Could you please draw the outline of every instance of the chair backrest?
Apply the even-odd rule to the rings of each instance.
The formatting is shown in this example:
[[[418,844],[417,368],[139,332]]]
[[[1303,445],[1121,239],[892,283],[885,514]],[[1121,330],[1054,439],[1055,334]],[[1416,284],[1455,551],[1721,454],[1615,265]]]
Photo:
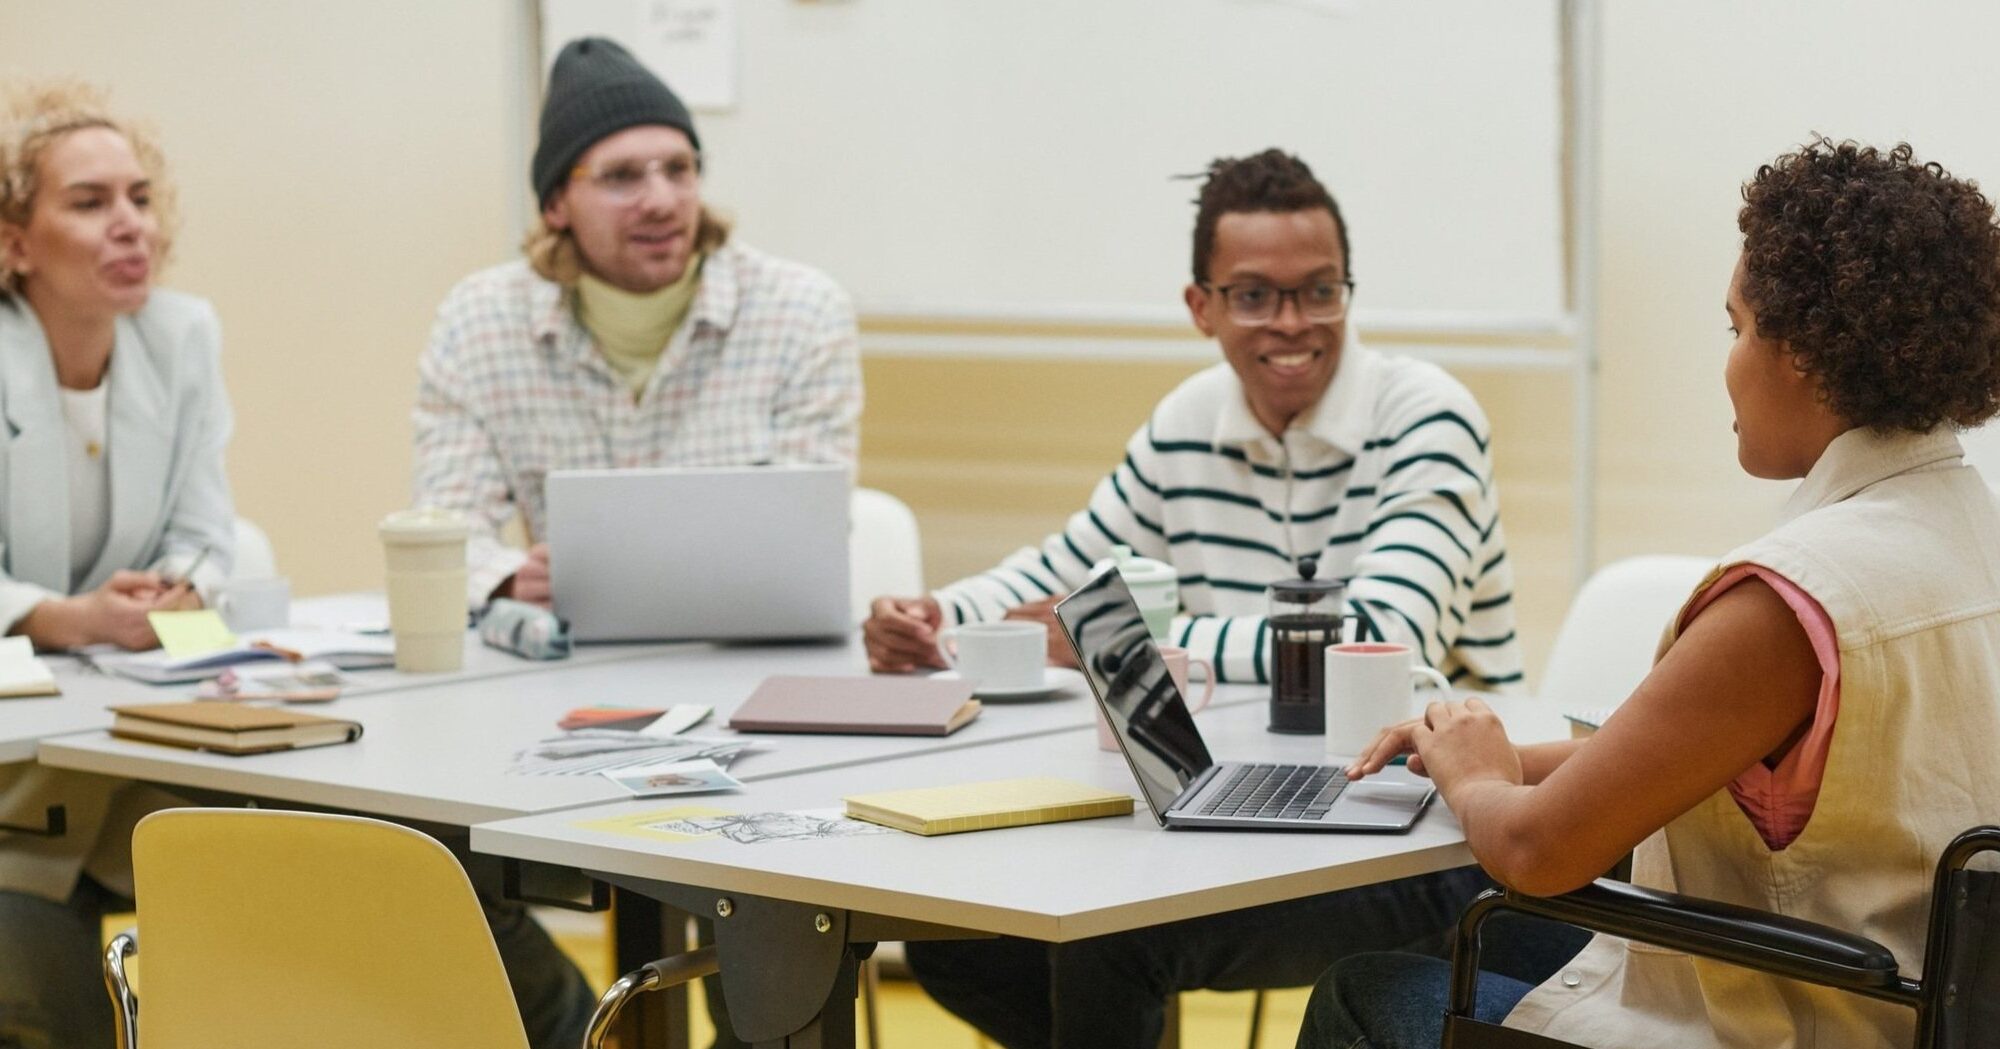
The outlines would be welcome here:
[[[424,1046],[430,1049],[526,1049],[526,1036],[497,950],[466,874],[441,843],[407,828],[357,817],[283,811],[191,809],[162,810],[141,821],[133,837],[133,859],[142,944],[140,955],[140,1043],[148,1049],[192,1049],[223,1044],[284,1046],[297,1049],[367,1046]]]
[[[1710,559],[1687,556],[1649,555],[1617,561],[1598,570],[1575,595],[1552,647],[1536,694],[1566,709],[1614,707],[1628,697],[1651,668],[1659,640],[1677,610],[1716,562]]]
[[[855,622],[865,621],[871,600],[884,595],[911,596],[923,593],[923,578],[918,526],[915,516],[904,502],[883,491],[856,487],[851,498],[850,560],[851,592]]]
[[[278,575],[273,546],[265,532],[252,521],[239,516],[234,521],[234,561],[230,575],[232,580],[267,579]]]

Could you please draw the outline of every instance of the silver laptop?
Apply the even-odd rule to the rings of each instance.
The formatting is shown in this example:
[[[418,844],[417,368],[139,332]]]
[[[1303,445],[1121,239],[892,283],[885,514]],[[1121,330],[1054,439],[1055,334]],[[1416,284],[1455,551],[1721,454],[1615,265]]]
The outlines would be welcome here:
[[[554,608],[579,642],[681,639],[799,639],[832,637],[850,631],[849,536],[850,472],[845,466],[799,466],[551,471],[546,480],[547,527]]]
[[[1055,613],[1158,823],[1170,827],[1403,833],[1412,827],[1436,793],[1428,784],[1370,781],[1349,785],[1341,769],[1335,766],[1214,762],[1144,623],[1135,601],[1115,568],[1107,567],[1056,606]]]

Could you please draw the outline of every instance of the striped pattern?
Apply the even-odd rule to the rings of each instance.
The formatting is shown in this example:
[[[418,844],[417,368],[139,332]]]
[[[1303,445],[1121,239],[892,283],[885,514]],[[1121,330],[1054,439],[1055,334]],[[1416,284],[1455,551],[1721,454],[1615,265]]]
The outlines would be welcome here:
[[[531,536],[545,535],[544,478],[555,469],[746,465],[761,463],[852,463],[856,457],[862,391],[854,310],[848,296],[823,274],[731,242],[707,255],[693,304],[637,402],[576,317],[571,298],[519,260],[476,273],[456,286],[440,308],[421,370],[416,410],[415,496],[418,505],[457,509],[471,518],[468,600],[475,609],[521,565],[524,554],[501,543],[498,533],[520,511]]]
[[[1375,353],[1350,338],[1334,382],[1314,415],[1297,421],[1281,441],[1262,429],[1248,412],[1239,381],[1225,363],[1206,369],[1169,394],[1127,446],[1125,458],[1097,487],[1087,507],[1040,545],[1015,552],[998,567],[935,592],[949,619],[959,622],[997,618],[1016,605],[1068,592],[1118,543],[1177,567],[1184,614],[1174,622],[1172,640],[1215,662],[1220,680],[1267,682],[1271,671],[1266,586],[1295,574],[1296,555],[1318,553],[1321,576],[1349,577],[1348,605],[1362,637],[1409,643],[1421,651],[1425,661],[1469,688],[1511,690],[1522,682],[1522,656],[1513,625],[1511,576],[1493,483],[1487,420],[1467,390],[1437,367]]]

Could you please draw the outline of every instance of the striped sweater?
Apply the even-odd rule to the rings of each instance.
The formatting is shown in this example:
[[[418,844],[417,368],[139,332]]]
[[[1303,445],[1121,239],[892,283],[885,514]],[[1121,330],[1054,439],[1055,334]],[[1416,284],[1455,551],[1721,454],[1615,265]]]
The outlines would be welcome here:
[[[1514,690],[1522,683],[1522,653],[1514,631],[1511,574],[1498,513],[1486,418],[1466,388],[1433,364],[1368,351],[1350,333],[1335,377],[1319,404],[1276,439],[1258,423],[1230,366],[1220,363],[1191,377],[1165,398],[1127,446],[1125,459],[1097,486],[1087,507],[1039,546],[1019,550],[993,569],[934,592],[951,623],[1000,618],[1010,607],[1074,590],[1116,543],[1172,564],[1178,571],[1183,614],[1172,625],[1172,640],[1213,661],[1220,681],[1269,682],[1271,650],[1265,616],[1268,583],[1296,576],[1296,557],[1317,552],[1321,578],[1348,578],[1347,612],[1356,618],[1362,638],[1411,643],[1428,663],[1469,688]]]

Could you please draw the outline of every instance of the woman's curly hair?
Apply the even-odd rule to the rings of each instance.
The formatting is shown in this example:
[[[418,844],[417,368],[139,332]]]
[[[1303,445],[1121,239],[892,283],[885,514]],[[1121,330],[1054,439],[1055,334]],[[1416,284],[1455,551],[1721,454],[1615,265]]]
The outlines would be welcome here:
[[[1972,181],[1955,179],[1936,163],[1916,163],[1907,143],[1886,150],[1821,137],[1761,167],[1745,187],[1738,222],[1744,237],[1744,297],[1762,337],[1785,340],[1799,367],[1819,381],[1827,404],[1849,425],[1922,432],[1948,422],[1967,428],[2000,412],[2000,229],[1996,229],[1994,207]]]
[[[0,104],[0,222],[19,227],[27,225],[40,187],[40,164],[43,154],[63,137],[75,131],[103,127],[123,135],[152,182],[152,209],[158,220],[158,234],[154,244],[155,265],[167,262],[177,227],[176,200],[160,150],[146,127],[111,116],[103,92],[77,81],[52,81],[9,85]],[[0,292],[19,292],[21,276],[0,256]]]

